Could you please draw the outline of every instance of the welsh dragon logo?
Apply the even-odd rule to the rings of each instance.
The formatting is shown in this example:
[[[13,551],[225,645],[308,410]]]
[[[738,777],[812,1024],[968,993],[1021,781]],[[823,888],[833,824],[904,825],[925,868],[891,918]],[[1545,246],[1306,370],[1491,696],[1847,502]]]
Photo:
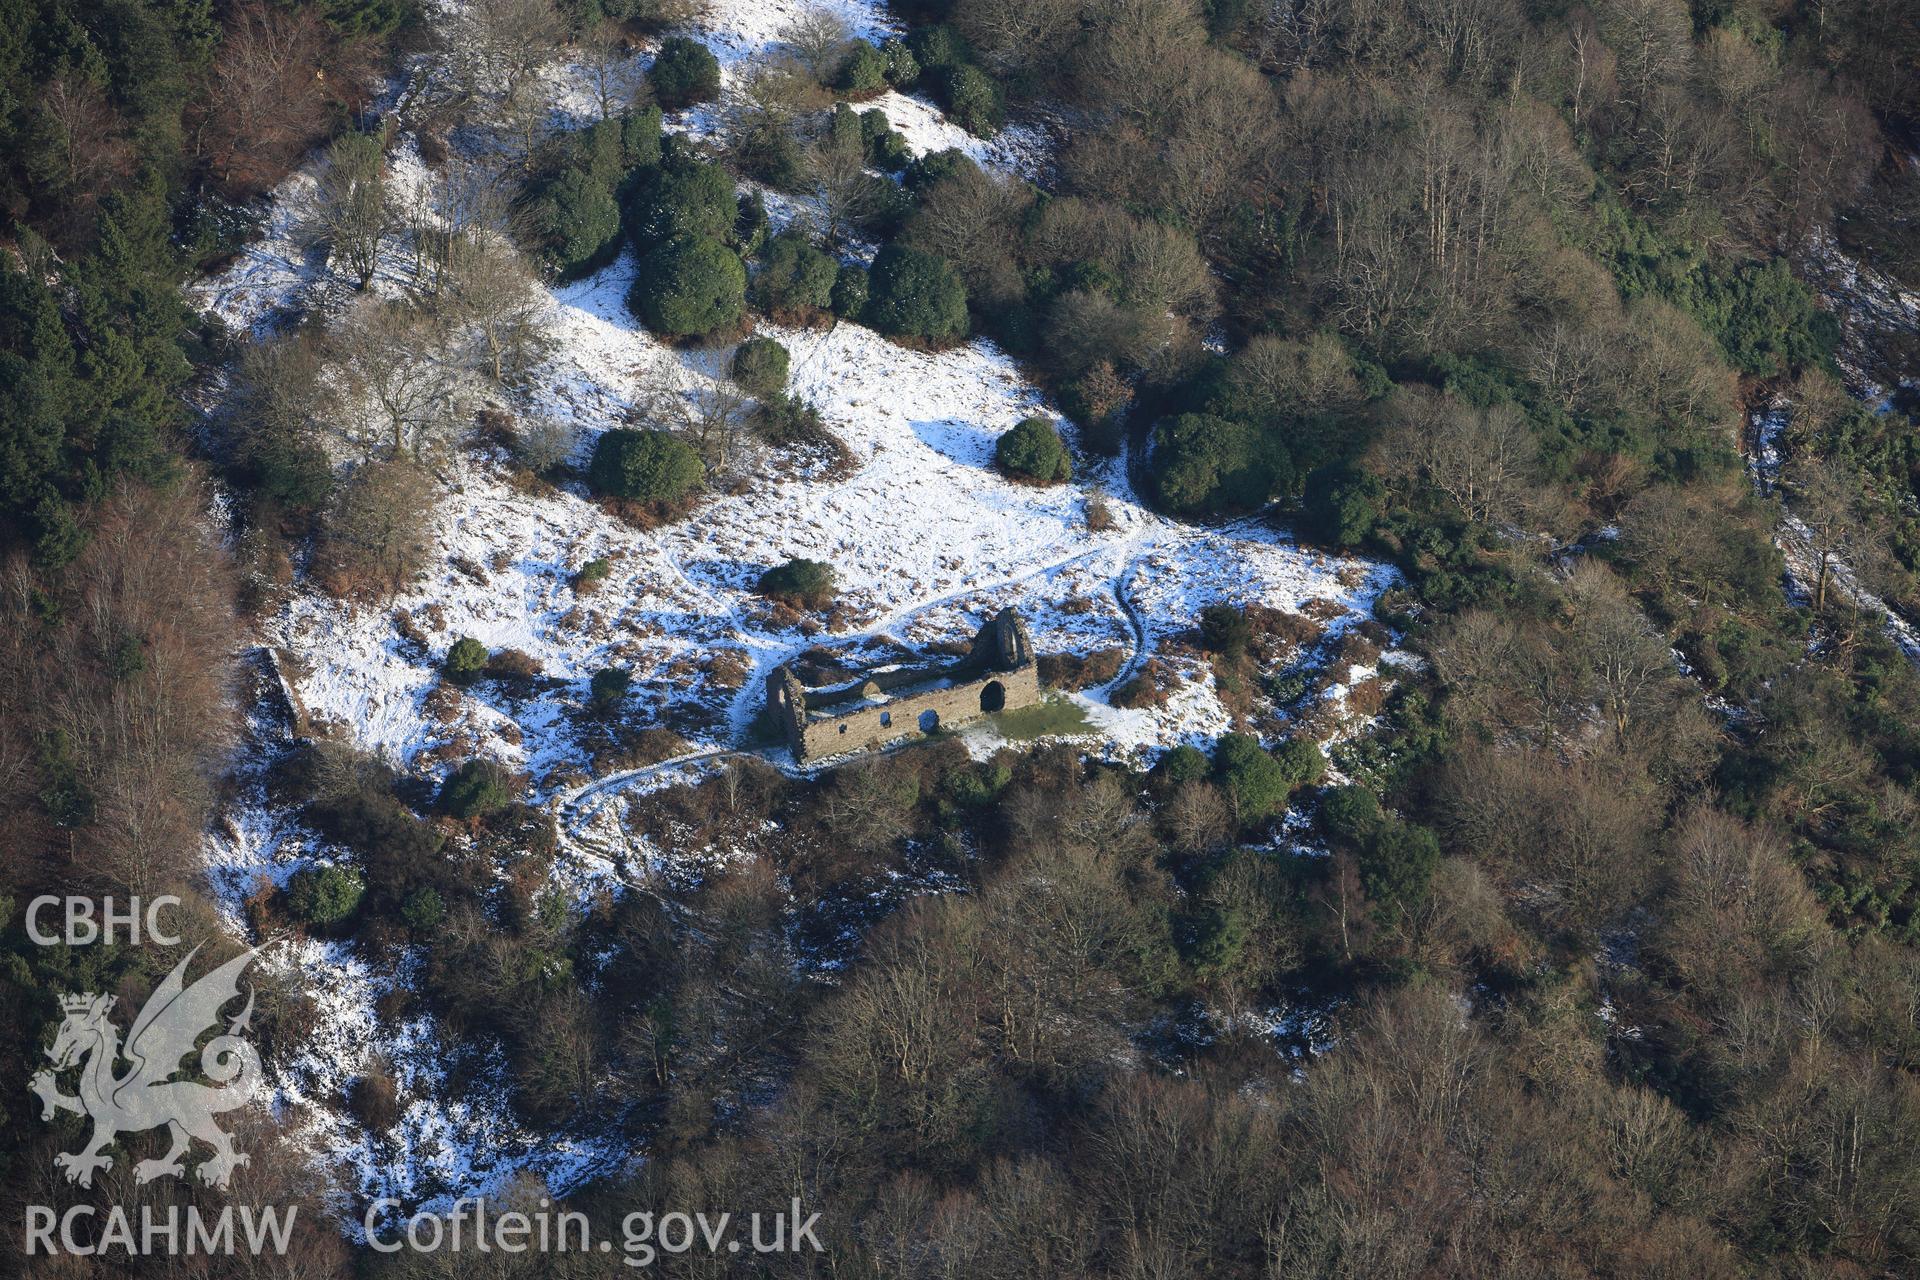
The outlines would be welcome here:
[[[63,1109],[93,1119],[92,1138],[81,1151],[56,1155],[55,1163],[70,1181],[91,1188],[94,1172],[111,1168],[114,1157],[103,1153],[122,1134],[167,1127],[172,1145],[162,1158],[139,1161],[134,1169],[136,1183],[183,1174],[193,1138],[214,1149],[197,1167],[197,1176],[208,1185],[225,1188],[234,1169],[249,1162],[213,1118],[250,1102],[262,1070],[259,1055],[241,1035],[249,1026],[254,1000],[250,987],[245,1008],[199,1050],[199,1071],[215,1084],[173,1078],[204,1032],[218,1026],[221,1009],[239,996],[238,978],[259,950],[251,949],[186,985],[183,978],[197,946],[162,981],[136,1017],[123,1048],[108,1016],[116,997],[87,994],[62,996],[64,1019],[47,1054],[54,1065],[33,1075],[29,1087],[42,1100],[44,1120]],[[78,1096],[62,1094],[56,1082],[58,1075],[78,1066]],[[128,1068],[116,1073],[123,1057]]]

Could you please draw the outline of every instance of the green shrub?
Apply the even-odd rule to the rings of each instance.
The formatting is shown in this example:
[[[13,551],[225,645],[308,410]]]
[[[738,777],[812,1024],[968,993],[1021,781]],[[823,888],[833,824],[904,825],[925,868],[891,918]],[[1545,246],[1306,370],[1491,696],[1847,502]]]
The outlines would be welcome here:
[[[72,740],[64,730],[56,729],[40,735],[37,752],[43,784],[36,797],[56,826],[70,830],[89,825],[97,814],[97,801],[82,776]]]
[[[959,276],[945,259],[922,250],[891,243],[877,255],[869,276],[869,294],[864,311],[866,322],[877,331],[892,336],[910,336],[941,342],[964,336],[967,330],[966,290]]]
[[[591,174],[578,169],[567,169],[547,189],[535,206],[535,215],[541,226],[546,258],[564,279],[587,274],[617,257],[620,242],[621,218],[619,205],[611,191]]]
[[[791,229],[774,238],[763,253],[763,266],[753,282],[755,301],[769,312],[793,311],[807,308],[826,309],[831,305],[833,289],[838,276],[839,264],[830,256],[814,246],[803,232]]]
[[[922,155],[910,162],[903,173],[902,180],[906,188],[918,195],[924,193],[938,182],[970,170],[978,172],[978,165],[966,153],[954,148],[947,148]]]
[[[365,894],[365,882],[359,873],[349,867],[335,866],[303,868],[290,878],[287,888],[287,907],[295,918],[305,923],[325,927],[337,924],[349,918],[358,908]]]
[[[1389,916],[1418,907],[1425,899],[1432,874],[1441,858],[1435,833],[1424,826],[1388,819],[1378,824],[1361,846],[1357,859],[1361,880],[1368,895]]]
[[[870,207],[859,220],[860,228],[878,242],[895,239],[914,209],[913,197],[896,182],[884,177],[870,174],[866,176],[867,197]]]
[[[916,28],[907,39],[907,49],[924,72],[945,70],[965,63],[970,55],[963,40],[948,26],[942,24]]]
[[[656,166],[660,163],[663,143],[663,116],[659,106],[650,106],[641,110],[626,113],[620,119],[620,133],[623,163],[626,169]]]
[[[945,75],[945,93],[948,115],[956,124],[979,137],[992,137],[1004,124],[1004,107],[998,85],[982,71],[971,65],[952,68]]]
[[[859,126],[863,153],[870,164],[887,172],[898,172],[904,169],[912,157],[904,136],[892,129],[884,112],[876,108],[860,113]]]
[[[576,592],[583,589],[591,590],[610,576],[611,570],[611,561],[605,557],[597,557],[585,563],[574,576],[572,584]]]
[[[558,136],[551,141],[547,149],[555,155],[555,173],[570,168],[585,172],[609,190],[613,189],[631,166],[625,155],[623,118],[594,122]]]
[[[382,902],[403,901],[406,894],[426,883],[438,885],[444,893],[462,888],[450,861],[442,855],[443,837],[437,830],[414,815],[385,788],[391,783],[370,783],[346,794],[319,798],[303,810],[303,817],[327,838],[354,850],[359,856],[370,891]]]
[[[1243,609],[1226,602],[1217,602],[1203,607],[1199,619],[1202,639],[1207,651],[1231,658],[1237,658],[1244,654],[1252,638],[1252,626]]]
[[[801,608],[820,609],[831,603],[835,587],[835,572],[829,564],[802,558],[796,558],[764,571],[754,588],[758,594]]]
[[[416,0],[326,0],[316,7],[333,30],[344,36],[379,37],[389,35],[420,16]]]
[[[595,672],[590,681],[590,696],[593,707],[598,710],[608,710],[620,704],[626,697],[631,687],[632,679],[630,672],[619,668],[607,668]]]
[[[1372,792],[1361,786],[1347,785],[1329,789],[1320,801],[1320,823],[1329,838],[1341,844],[1356,846],[1368,838],[1384,817],[1377,799]]]
[[[1385,497],[1384,487],[1380,479],[1351,462],[1322,467],[1309,475],[1303,487],[1303,510],[1299,530],[1311,540],[1334,547],[1353,547],[1365,541],[1382,520]]]
[[[1210,766],[1205,755],[1192,745],[1182,744],[1169,750],[1159,763],[1159,771],[1169,782],[1180,783],[1202,779],[1208,774]]]
[[[834,106],[828,122],[829,133],[828,148],[836,154],[847,154],[862,151],[864,145],[859,116],[846,102],[838,102]]]
[[[1613,273],[1623,295],[1630,299],[1650,295],[1672,303],[1696,319],[1720,343],[1729,361],[1744,374],[1773,377],[1809,366],[1831,367],[1840,334],[1836,316],[1820,307],[1811,290],[1797,279],[1784,256],[1736,265],[1717,262],[1696,245],[1680,239],[1653,220],[1630,210],[1611,194],[1596,197],[1595,252]]]
[[[762,400],[755,417],[755,430],[768,443],[783,447],[804,443],[820,443],[829,439],[822,415],[816,406],[799,398],[776,392]]]
[[[642,259],[627,301],[633,312],[654,332],[673,337],[705,335],[738,324],[744,309],[746,273],[739,256],[718,241],[701,237],[684,237],[661,244]]]
[[[716,58],[705,46],[694,40],[676,36],[664,40],[648,77],[656,98],[665,109],[675,110],[716,98],[720,87],[720,69]]]
[[[618,226],[622,220],[621,202],[615,191],[629,171],[646,170],[659,163],[662,145],[661,112],[655,106],[564,134],[550,150],[544,174],[530,189],[528,203],[530,222],[539,237],[542,256],[566,279],[583,275],[612,260],[619,248]]]
[[[1071,477],[1071,461],[1067,448],[1051,422],[1041,417],[1028,417],[1001,435],[995,444],[995,459],[1000,468],[1009,475],[1043,484],[1063,483]]]
[[[831,308],[836,316],[843,319],[855,319],[861,315],[867,303],[869,290],[869,278],[866,270],[856,264],[843,264],[838,269],[830,297]]]
[[[1242,821],[1251,822],[1270,816],[1284,809],[1293,786],[1279,763],[1249,734],[1231,733],[1222,737],[1216,746],[1213,760],[1215,773],[1232,798]]]
[[[34,564],[44,570],[59,569],[73,562],[85,548],[90,538],[89,532],[75,515],[71,507],[54,494],[50,493],[40,499],[33,508],[28,522],[32,535]]]
[[[242,445],[242,454],[257,494],[289,510],[310,511],[322,508],[333,490],[333,465],[323,449],[291,432],[264,432]]]
[[[889,129],[874,140],[868,150],[869,161],[877,168],[889,173],[901,173],[912,160],[912,152],[904,136],[896,131]]]
[[[770,231],[770,222],[763,194],[757,190],[742,195],[737,199],[738,211],[730,243],[744,259],[759,253],[767,242]]]
[[[1271,753],[1288,781],[1290,790],[1316,784],[1325,774],[1327,762],[1324,754],[1316,743],[1305,737],[1289,738]]]
[[[1382,914],[1390,918],[1423,902],[1432,873],[1441,858],[1435,833],[1423,826],[1403,821],[1385,812],[1371,791],[1350,785],[1329,789],[1320,801],[1319,825],[1332,843],[1354,851],[1363,886]]]
[[[495,762],[485,759],[475,759],[462,764],[445,778],[438,795],[438,805],[445,812],[456,818],[469,819],[482,816],[505,808],[513,799],[511,780],[505,769]]]
[[[734,236],[740,220],[740,207],[732,180],[722,167],[678,154],[659,167],[642,171],[630,194],[626,210],[626,227],[637,249],[643,253],[676,238],[695,237],[724,242]]]
[[[444,899],[438,891],[430,887],[420,887],[409,893],[403,901],[400,914],[402,921],[412,933],[418,936],[428,934],[442,923],[446,916],[446,907]]]
[[[888,61],[885,55],[869,41],[857,40],[853,44],[835,80],[834,89],[851,96],[868,97],[884,92],[888,85]]]
[[[604,432],[594,448],[589,468],[589,477],[596,491],[607,496],[643,502],[677,502],[692,492],[704,479],[704,468],[697,453],[684,442],[662,431],[618,428]]]
[[[443,667],[444,676],[454,684],[467,685],[480,677],[491,655],[486,646],[473,637],[461,637],[449,648]]]
[[[1012,771],[1004,764],[969,764],[943,776],[939,786],[939,797],[943,814],[962,814],[979,811],[991,805],[1002,794],[1012,778]]]
[[[800,190],[805,184],[807,170],[805,153],[797,137],[783,122],[765,121],[747,125],[733,138],[729,152],[744,175],[778,190],[791,192]]]
[[[1207,514],[1256,508],[1293,487],[1294,471],[1284,444],[1248,425],[1206,414],[1183,414],[1155,426],[1152,442],[1152,469],[1156,477],[1160,505],[1177,514]]]
[[[790,359],[787,349],[775,339],[757,336],[741,344],[735,353],[731,365],[731,375],[738,385],[756,398],[765,399],[785,391],[789,371]]]
[[[1743,373],[1758,376],[1781,376],[1811,366],[1831,368],[1840,335],[1837,319],[1820,308],[1813,292],[1795,277],[1785,258],[1775,257],[1762,264],[1749,264],[1730,274],[1709,274],[1694,311],[1720,341],[1730,361]]]
[[[903,91],[912,87],[919,79],[921,68],[920,63],[906,42],[897,38],[890,38],[880,46],[885,68],[885,80],[894,87]]]
[[[588,30],[598,21],[609,21],[626,25],[637,30],[652,33],[667,29],[685,20],[689,8],[680,0],[567,0],[559,7],[571,19],[574,30]]]

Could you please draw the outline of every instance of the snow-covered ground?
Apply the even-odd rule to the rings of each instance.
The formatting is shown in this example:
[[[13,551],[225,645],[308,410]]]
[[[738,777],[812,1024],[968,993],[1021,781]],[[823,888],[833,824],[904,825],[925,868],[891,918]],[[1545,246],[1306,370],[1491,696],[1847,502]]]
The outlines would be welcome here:
[[[1875,359],[1875,345],[1889,333],[1920,333],[1920,291],[1907,288],[1888,275],[1846,254],[1831,233],[1820,233],[1809,250],[1809,266],[1825,305],[1840,321],[1842,339],[1838,359],[1847,389],[1876,413],[1890,412],[1893,389],[1880,384],[1882,361]],[[1752,411],[1748,467],[1757,490],[1764,495],[1778,494],[1786,456],[1782,446],[1794,412],[1787,395],[1777,392],[1768,404]],[[1796,601],[1811,601],[1820,570],[1819,540],[1782,494],[1782,516],[1774,538],[1786,561],[1789,592]],[[1852,566],[1839,559],[1828,564],[1829,585],[1855,608],[1883,617],[1889,636],[1916,665],[1920,665],[1920,628],[1862,583]],[[1914,386],[1914,377],[1895,375],[1904,386]]]
[[[1824,303],[1841,321],[1842,340],[1839,361],[1851,391],[1877,412],[1886,410],[1893,389],[1880,384],[1884,362],[1876,358],[1875,343],[1889,333],[1920,333],[1920,290],[1910,289],[1882,271],[1847,254],[1830,232],[1816,236],[1809,252],[1809,267]],[[1911,387],[1916,381],[1910,370],[1898,380]]]
[[[721,66],[723,90],[719,106],[690,112],[683,127],[701,136],[722,129],[745,70],[768,52],[782,47],[782,32],[809,10],[823,10],[842,20],[854,37],[878,44],[905,29],[874,0],[717,0],[694,25],[693,34],[713,51]],[[1035,178],[1051,164],[1052,143],[1045,130],[1030,121],[1014,121],[992,139],[980,139],[950,121],[925,97],[891,91],[857,105],[861,111],[878,108],[905,138],[915,155],[951,148],[963,151],[984,167]]]
[[[1783,501],[1781,518],[1773,539],[1785,559],[1789,596],[1798,603],[1811,603],[1820,572],[1819,541],[1807,523]],[[1830,587],[1855,608],[1883,617],[1888,634],[1915,665],[1920,665],[1920,630],[1861,582],[1852,567],[1838,558],[1829,561],[1827,571]],[[1791,420],[1792,407],[1784,396],[1778,396],[1771,404],[1753,414],[1753,448],[1749,456],[1749,469],[1761,494],[1777,493],[1784,458],[1780,442]]]
[[[656,861],[620,827],[622,792],[693,776],[744,744],[768,671],[814,646],[882,652],[968,639],[983,619],[1009,604],[1023,611],[1041,653],[1125,655],[1118,678],[1072,695],[1091,725],[1088,750],[1141,761],[1179,742],[1207,743],[1234,725],[1201,658],[1163,649],[1208,603],[1225,600],[1313,614],[1327,640],[1366,616],[1395,575],[1385,566],[1310,553],[1256,519],[1211,529],[1177,524],[1145,508],[1117,462],[1087,466],[1073,484],[1047,490],[1008,483],[990,465],[994,439],[1024,416],[1051,410],[1016,364],[986,340],[935,355],[907,350],[844,322],[822,332],[760,327],[792,351],[792,391],[817,405],[853,463],[824,475],[767,462],[737,491],[709,495],[686,522],[642,532],[575,490],[529,491],[487,450],[458,450],[444,465],[428,574],[398,599],[375,606],[343,602],[301,586],[266,623],[263,642],[291,658],[275,676],[314,721],[416,773],[436,777],[455,761],[485,754],[527,776],[531,801],[551,807],[564,829],[558,881],[577,890],[660,872]],[[294,1109],[316,1158],[337,1169],[343,1196],[388,1195],[428,1205],[530,1171],[561,1192],[626,1155],[574,1135],[526,1133],[494,1090],[450,1097],[431,1018],[383,1019],[380,997],[405,975],[377,974],[343,944],[303,943],[277,960],[316,994],[312,1043],[291,1060],[272,1064],[283,1104]],[[723,367],[727,352],[679,352],[650,339],[624,309],[631,257],[586,280],[550,291],[541,321],[553,345],[522,414],[563,423],[578,462],[665,369],[696,385]],[[198,304],[238,330],[266,331],[288,316],[338,305],[346,294],[298,243],[304,207],[317,185],[309,169],[279,190],[262,241],[193,291]],[[207,850],[212,880],[238,923],[244,898],[329,852],[271,808],[259,771],[291,733],[285,718],[256,711],[236,797]],[[574,722],[593,672],[615,666],[631,671],[636,714],[677,730],[690,746],[685,761],[592,782]],[[960,144],[987,164],[1033,173],[1045,166],[1044,135],[1033,129],[987,145],[950,126],[927,103],[894,95],[879,102],[917,150]],[[761,571],[794,555],[830,562],[839,577],[840,610],[831,619],[784,620],[749,590]],[[437,676],[447,648],[462,635],[529,655],[554,685],[518,695],[489,682],[453,692]],[[742,59],[773,42],[798,5],[720,0],[699,27],[734,81]],[[405,1116],[390,1132],[370,1132],[341,1105],[353,1078],[383,1061],[403,1086]],[[1110,692],[1152,656],[1179,675],[1178,689],[1157,709],[1115,709]],[[428,179],[417,148],[403,135],[394,156],[396,186],[415,191]],[[857,33],[885,35],[889,24],[871,2],[836,0]],[[590,594],[570,585],[583,564],[604,557],[611,571]],[[397,246],[375,283],[390,294],[405,284],[404,255]],[[724,110],[677,119],[675,127],[724,127]],[[1091,531],[1087,508],[1103,502],[1111,524]]]

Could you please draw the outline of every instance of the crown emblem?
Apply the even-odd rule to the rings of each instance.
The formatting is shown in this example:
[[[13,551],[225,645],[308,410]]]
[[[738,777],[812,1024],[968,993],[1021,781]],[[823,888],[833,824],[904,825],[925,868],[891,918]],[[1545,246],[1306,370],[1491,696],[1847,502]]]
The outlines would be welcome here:
[[[134,1019],[123,1049],[109,1013],[117,1001],[112,994],[61,993],[64,1018],[45,1054],[51,1064],[32,1075],[28,1088],[40,1098],[43,1121],[63,1110],[93,1120],[93,1134],[81,1151],[57,1153],[53,1162],[73,1184],[91,1188],[95,1174],[113,1167],[120,1135],[166,1127],[174,1143],[163,1156],[137,1162],[132,1171],[136,1186],[164,1176],[183,1176],[195,1141],[214,1150],[213,1156],[200,1162],[195,1175],[207,1186],[226,1187],[234,1169],[248,1162],[216,1120],[220,1114],[247,1105],[256,1096],[263,1069],[257,1052],[244,1036],[254,1005],[250,988],[245,1010],[226,1020],[220,1010],[240,997],[239,976],[257,955],[257,948],[245,951],[189,984],[184,980],[196,946],[160,981]],[[198,1049],[198,1078],[175,1080],[184,1059]],[[63,1093],[58,1077],[78,1071],[78,1094]]]

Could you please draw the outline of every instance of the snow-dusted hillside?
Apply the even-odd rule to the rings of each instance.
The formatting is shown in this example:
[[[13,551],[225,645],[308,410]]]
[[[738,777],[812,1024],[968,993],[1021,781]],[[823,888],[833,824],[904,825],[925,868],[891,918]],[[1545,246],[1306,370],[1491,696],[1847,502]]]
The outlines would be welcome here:
[[[814,646],[880,653],[968,638],[983,618],[1009,604],[1023,610],[1042,654],[1120,653],[1117,677],[1071,695],[1092,727],[1088,750],[1140,760],[1183,740],[1205,744],[1233,725],[1203,660],[1165,647],[1219,599],[1313,614],[1327,639],[1365,617],[1393,576],[1387,567],[1308,553],[1257,519],[1215,529],[1178,525],[1143,507],[1118,463],[1092,464],[1070,485],[1047,490],[1010,484],[990,468],[993,440],[1022,417],[1051,410],[1013,361],[985,340],[937,355],[910,351],[846,322],[824,332],[763,328],[793,352],[792,391],[817,405],[851,454],[851,470],[765,467],[737,493],[709,495],[686,522],[642,532],[575,491],[528,492],[487,449],[461,451],[445,465],[429,574],[399,599],[376,606],[343,602],[302,585],[268,621],[262,641],[282,653],[292,699],[316,722],[424,777],[477,754],[500,760],[529,778],[529,798],[562,818],[561,881],[575,887],[645,876],[654,859],[619,829],[621,789],[655,782],[644,771],[595,782],[575,726],[593,672],[615,666],[631,670],[637,714],[680,733],[698,757],[743,748],[770,669]],[[380,995],[406,974],[376,974],[344,944],[308,942],[278,959],[318,995],[311,1047],[274,1068],[318,1159],[343,1170],[341,1192],[431,1202],[529,1170],[560,1191],[631,1154],[580,1136],[528,1133],[510,1118],[495,1089],[450,1098],[431,1020],[391,1024],[379,1014]],[[524,411],[568,424],[576,461],[631,408],[657,370],[678,364],[696,381],[723,369],[728,351],[681,353],[649,338],[622,305],[634,266],[627,256],[590,279],[551,291],[541,322],[553,346]],[[281,188],[265,240],[195,292],[202,305],[237,328],[269,328],[283,316],[339,304],[343,290],[295,246],[302,208],[316,182],[303,172]],[[208,856],[229,904],[329,852],[272,810],[258,774],[247,773]],[[1036,173],[1044,166],[1043,135],[1029,128],[992,144],[967,137],[924,102],[895,95],[879,102],[918,150],[960,144],[985,163]],[[761,571],[794,555],[830,562],[840,576],[841,608],[833,620],[784,621],[749,589]],[[463,635],[529,654],[556,686],[515,697],[486,683],[450,695],[438,675],[447,647]],[[795,4],[723,0],[700,25],[730,76],[798,10]],[[348,1084],[376,1055],[390,1063],[409,1105],[392,1131],[371,1133],[341,1107]],[[1124,711],[1110,705],[1111,691],[1153,656],[1181,678],[1165,706]],[[290,731],[280,718],[255,712],[251,764],[269,757]],[[426,178],[417,147],[403,135],[395,157],[396,181],[412,187]],[[876,5],[840,0],[856,32],[887,29]],[[574,573],[603,557],[611,571],[592,593],[575,592]],[[725,128],[724,108],[669,123],[700,131]],[[395,290],[406,271],[397,249],[375,288]],[[583,786],[592,786],[593,839],[579,829]],[[1108,509],[1106,528],[1089,528],[1089,503]]]

